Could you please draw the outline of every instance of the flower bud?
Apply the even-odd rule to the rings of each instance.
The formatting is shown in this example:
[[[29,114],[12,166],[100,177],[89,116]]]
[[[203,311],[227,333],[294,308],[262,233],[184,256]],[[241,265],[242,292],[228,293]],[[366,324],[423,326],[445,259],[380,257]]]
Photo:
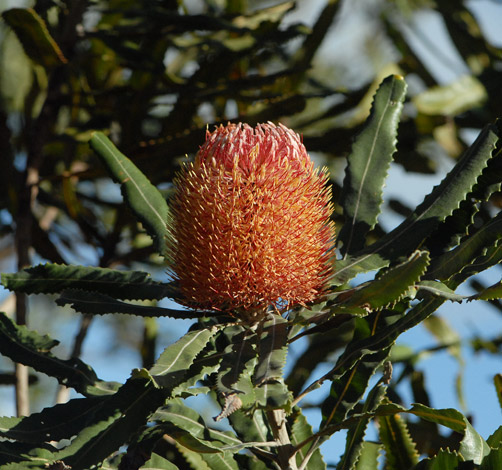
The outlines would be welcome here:
[[[299,136],[285,126],[266,123],[253,128],[246,124],[230,124],[218,127],[213,133],[207,132],[206,139],[196,156],[195,161],[184,166],[174,180],[175,192],[172,202],[174,236],[178,243],[173,247],[174,273],[187,305],[196,308],[223,311],[247,321],[260,317],[271,307],[281,311],[298,304],[304,305],[315,300],[325,292],[331,274],[334,238],[334,225],[330,218],[333,211],[327,173],[315,168]]]

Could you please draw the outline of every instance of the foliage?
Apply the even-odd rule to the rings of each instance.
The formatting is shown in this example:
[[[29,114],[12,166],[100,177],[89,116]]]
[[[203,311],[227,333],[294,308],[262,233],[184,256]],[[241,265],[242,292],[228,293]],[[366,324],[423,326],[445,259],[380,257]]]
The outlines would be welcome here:
[[[460,410],[431,408],[425,388],[416,381],[417,358],[401,359],[405,366],[400,378],[391,376],[397,338],[422,322],[440,337],[449,330],[434,316],[442,303],[454,301],[494,301],[500,297],[500,283],[479,287],[477,295],[456,294],[458,286],[500,262],[501,215],[496,211],[502,179],[502,106],[496,84],[500,78],[500,51],[489,44],[462,3],[435,2],[455,45],[472,67],[470,78],[457,85],[472,91],[470,102],[453,87],[440,86],[411,49],[397,19],[411,13],[416,2],[385,2],[380,23],[401,54],[400,74],[391,74],[372,89],[369,82],[345,91],[339,78],[323,79],[312,61],[333,21],[341,14],[339,1],[328,1],[311,29],[284,20],[293,2],[247,11],[240,2],[207,2],[203,13],[194,13],[172,1],[81,1],[59,3],[36,1],[34,8],[6,9],[0,85],[3,94],[0,121],[2,233],[15,239],[18,272],[2,275],[2,285],[17,295],[17,315],[0,314],[0,354],[49,376],[79,395],[30,415],[0,418],[0,466],[7,469],[186,469],[327,469],[320,446],[334,435],[347,430],[345,448],[336,469],[377,470],[381,454],[388,469],[498,468],[501,457],[502,426],[485,440]],[[343,184],[335,176],[332,182],[339,209],[337,217],[339,255],[329,293],[315,304],[292,309],[283,316],[270,314],[255,328],[217,312],[165,308],[155,303],[166,298],[179,301],[182,296],[167,274],[157,281],[159,267],[169,266],[167,243],[174,243],[170,230],[169,183],[184,154],[192,154],[202,142],[207,122],[230,120],[251,123],[281,119],[303,134],[308,151],[324,152],[331,168],[336,157],[348,159]],[[68,305],[88,319],[105,314],[130,314],[144,318],[143,368],[133,369],[126,383],[104,381],[77,353],[67,360],[53,350],[59,342],[27,327],[26,294],[54,294],[57,305]],[[424,147],[433,140],[434,150],[449,149],[456,163],[416,209],[393,203],[406,217],[387,234],[377,222],[384,208],[382,191],[391,163],[422,174],[434,171],[434,159]],[[192,319],[191,328],[153,360],[155,343],[146,341],[153,316]],[[190,405],[190,398],[204,395],[218,404],[223,427],[210,422]],[[396,390],[398,381],[414,379],[415,405],[405,405]],[[121,187],[124,203],[110,199],[102,187],[107,174]],[[320,418],[310,425],[305,404],[324,383],[326,392],[313,404]],[[408,98],[405,75],[417,73],[425,90]],[[469,146],[459,137],[465,128],[480,129],[477,139]],[[307,351],[292,360],[286,355],[302,337]],[[84,245],[99,255],[96,263],[77,257]],[[368,96],[373,96],[369,117],[358,117]],[[378,442],[366,436],[369,423],[377,425]],[[18,87],[9,88],[8,77],[20,70]],[[502,403],[500,374],[494,376],[495,391]],[[20,402],[23,379],[19,370],[15,378]],[[29,267],[33,250],[44,262]],[[472,346],[498,351],[496,337],[491,345]],[[319,372],[316,366],[328,362],[331,367]],[[5,59],[18,50],[16,62]]]

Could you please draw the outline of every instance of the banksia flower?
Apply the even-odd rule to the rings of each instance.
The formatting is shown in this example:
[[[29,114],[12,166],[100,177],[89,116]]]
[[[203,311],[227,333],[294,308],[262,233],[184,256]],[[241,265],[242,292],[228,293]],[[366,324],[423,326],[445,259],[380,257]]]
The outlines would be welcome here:
[[[194,162],[184,166],[174,180],[175,192],[172,202],[174,235],[178,243],[173,249],[174,271],[187,305],[197,308],[219,310],[248,321],[262,316],[270,306],[280,310],[298,304],[307,304],[323,294],[332,271],[331,262],[334,237],[334,224],[329,220],[332,210],[326,172],[316,170],[299,136],[285,126],[266,123],[253,128],[246,124],[220,126],[213,133],[207,132],[206,140],[197,154]]]

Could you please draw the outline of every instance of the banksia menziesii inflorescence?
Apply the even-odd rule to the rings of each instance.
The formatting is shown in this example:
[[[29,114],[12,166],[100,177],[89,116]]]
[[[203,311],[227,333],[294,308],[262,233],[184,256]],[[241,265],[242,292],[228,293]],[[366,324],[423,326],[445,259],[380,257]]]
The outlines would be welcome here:
[[[257,125],[255,129],[245,124],[221,126],[211,133],[207,132],[206,141],[197,154],[194,162],[184,166],[175,179],[175,194],[172,201],[174,235],[178,243],[173,249],[174,271],[187,305],[197,308],[220,310],[248,321],[260,317],[271,306],[279,309],[313,301],[325,291],[332,269],[334,226],[330,219],[332,208],[326,172],[316,170],[299,136],[285,126],[269,123]]]

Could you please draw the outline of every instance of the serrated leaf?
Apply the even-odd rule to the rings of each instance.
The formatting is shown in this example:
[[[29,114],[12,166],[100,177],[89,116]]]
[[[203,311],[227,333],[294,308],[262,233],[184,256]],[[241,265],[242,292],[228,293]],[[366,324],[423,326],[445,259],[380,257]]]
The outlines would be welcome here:
[[[266,322],[261,331],[258,344],[258,361],[255,370],[254,380],[256,385],[260,385],[272,379],[280,379],[283,375],[283,369],[286,362],[287,350],[287,322],[281,317],[277,315],[272,315],[270,320]]]
[[[57,449],[49,444],[29,444],[17,442],[0,441],[0,465],[2,465],[2,469],[9,468],[17,470],[36,469],[44,469],[46,464],[55,461],[54,453]]]
[[[417,283],[415,287],[419,293],[421,292],[427,292],[437,297],[440,297],[450,301],[461,302],[468,297],[466,296],[458,294],[443,283],[439,281],[424,280]]]
[[[102,132],[95,132],[90,140],[90,144],[106,165],[114,180],[120,184],[126,201],[135,215],[143,224],[146,230],[154,240],[156,248],[160,254],[169,260],[170,256],[170,248],[174,247],[175,241],[170,229],[171,223],[171,215],[166,201],[159,191],[134,164],[131,160],[121,153],[107,137]]]
[[[379,309],[400,300],[407,292],[409,288],[419,281],[427,268],[430,259],[428,253],[424,251],[416,251],[404,262],[396,266],[385,271],[383,274],[363,288],[356,290],[354,293],[344,304],[350,307],[355,306],[367,306],[372,310]]]
[[[46,264],[30,267],[16,273],[2,274],[2,285],[10,290],[30,294],[37,294],[41,293],[50,294],[59,293],[68,289],[77,289],[92,292],[98,292],[121,300],[159,300],[166,297],[176,297],[176,290],[173,285],[154,281],[148,273],[140,271],[123,271],[105,268],[70,265]]]
[[[256,405],[267,410],[276,409],[283,409],[288,413],[290,409],[292,400],[292,395],[288,388],[282,379],[272,382],[268,382],[255,388]]]
[[[165,458],[154,452],[151,456],[147,461],[147,462],[140,467],[140,470],[178,470],[177,466]]]
[[[99,315],[117,313],[147,317],[168,317],[180,319],[200,318],[207,313],[193,310],[179,310],[155,306],[131,304],[117,300],[112,297],[105,294],[68,289],[64,291],[58,299],[56,299],[56,304],[60,306],[70,305],[75,311],[86,314]]]
[[[237,325],[225,328],[223,333],[230,342],[223,352],[223,357],[220,368],[217,375],[216,382],[217,388],[220,393],[230,394],[235,393],[242,395],[240,398],[245,400],[245,407],[254,401],[253,392],[252,376],[255,368],[257,355],[256,349],[257,335],[252,331]]]
[[[92,368],[77,358],[62,360],[50,353],[50,349],[59,343],[46,335],[42,336],[36,332],[28,330],[26,326],[14,324],[5,314],[0,312],[0,353],[16,362],[27,365],[56,379],[62,384],[75,390],[87,396],[109,395],[115,391],[119,384],[112,382],[104,382],[97,378],[96,374]]]
[[[355,466],[353,470],[377,470],[379,467],[378,460],[381,450],[383,447],[381,444],[373,442],[367,441],[362,442],[360,458]]]
[[[403,256],[407,256],[424,242],[441,222],[458,208],[460,203],[474,187],[492,155],[501,134],[500,122],[485,128],[473,144],[438,186],[433,190],[407,219],[396,228],[359,253],[345,259],[337,261],[335,274],[333,278],[333,285],[343,284],[360,273],[375,270],[387,266],[393,261]]]
[[[469,276],[482,270],[477,264],[472,265],[473,260],[484,255],[490,247],[494,246],[502,237],[502,213],[498,213],[494,218],[484,225],[475,233],[466,239],[454,249],[438,257],[433,261],[427,274],[427,278],[434,279],[447,280],[453,276],[458,279],[466,277],[463,271]]]
[[[35,444],[48,441],[58,441],[64,438],[69,439],[78,434],[83,427],[85,427],[96,411],[100,409],[104,401],[103,397],[96,398],[74,399],[64,404],[56,405],[50,408],[46,408],[38,413],[34,413],[29,416],[16,418],[12,417],[0,417],[0,435],[9,439]]]
[[[150,414],[165,402],[165,392],[157,388],[151,378],[131,378],[112,396],[108,398],[99,411],[95,415],[91,423],[82,430],[69,445],[56,453],[57,459],[62,460],[74,469],[85,469],[98,464],[130,439],[140,426],[146,423]]]
[[[374,449],[376,452],[375,460],[373,461],[374,454],[365,449],[367,442],[364,441],[366,430],[370,420],[370,416],[364,416],[365,414],[373,412],[380,404],[384,397],[386,392],[386,387],[379,381],[369,392],[367,397],[364,401],[362,411],[363,417],[357,420],[355,424],[351,425],[348,430],[344,452],[337,466],[337,470],[350,470],[359,468],[359,463],[363,469],[367,464],[371,469],[374,462],[376,466],[376,460],[379,451]],[[367,458],[368,463],[364,463]]]
[[[465,460],[472,460],[475,464],[480,464],[484,456],[489,453],[490,448],[486,442],[475,430],[464,415],[455,409],[435,409],[419,404],[414,404],[411,409],[407,410],[397,404],[381,405],[376,411],[376,415],[402,413],[410,413],[416,416],[431,422],[445,426],[459,433],[463,434],[463,438],[460,444],[459,453]]]
[[[288,417],[289,425],[291,429],[290,437],[292,445],[297,446],[304,441],[312,436],[313,432],[312,428],[299,408],[295,408],[291,416]],[[320,451],[318,447],[310,457],[305,469],[306,470],[321,470],[326,469],[326,464],[323,459]],[[305,445],[299,449],[296,457],[298,466],[300,466],[306,457],[309,451],[309,445]]]
[[[229,420],[233,428],[236,432],[241,441],[246,442],[261,442],[261,443],[270,441],[272,438],[267,422],[264,417],[265,410],[258,409],[250,413],[245,413],[241,410],[239,410],[229,416]]]
[[[429,459],[424,460],[422,465],[419,467],[423,470],[457,470],[458,466],[461,461],[460,456],[456,452],[452,452],[448,450],[440,449],[437,454],[433,457]]]
[[[173,389],[185,380],[187,380],[190,367],[195,359],[204,348],[211,337],[215,335],[218,330],[217,326],[216,327],[190,331],[173,344],[166,348],[149,372],[160,386],[165,388],[171,393]]]
[[[502,470],[502,447],[497,449],[492,449],[489,454],[484,457],[478,470]]]
[[[383,200],[382,195],[384,184],[393,154],[396,150],[396,139],[398,122],[406,92],[406,83],[402,77],[396,75],[385,78],[375,95],[371,111],[363,129],[354,141],[348,161],[341,199],[341,203],[344,209],[345,223],[337,237],[337,241],[343,255],[352,255],[364,247],[367,233],[375,226]]]
[[[489,436],[487,440],[487,444],[492,448],[497,448],[502,447],[502,426],[499,426],[493,434]],[[499,401],[500,399],[500,394],[499,396]]]
[[[350,412],[362,398],[368,386],[369,381],[375,372],[383,363],[388,357],[390,353],[390,346],[374,353],[366,355],[352,367],[346,370],[339,369],[332,382],[329,395],[322,404],[321,409],[323,417],[321,424],[321,429],[329,426],[338,424],[346,418]]]
[[[150,421],[156,421],[161,427],[167,423],[175,424],[181,430],[185,431],[208,447],[212,447],[216,451],[222,451],[227,450],[232,452],[236,452],[248,446],[230,432],[216,430],[208,427],[200,415],[194,410],[184,405],[182,401],[178,399],[172,399],[164,406],[158,409],[152,417]],[[176,436],[172,436],[187,448],[186,442],[179,441]]]
[[[378,328],[374,335],[361,339],[355,339],[349,343],[333,368],[323,376],[312,383],[302,392],[301,396],[318,387],[325,379],[331,379],[352,368],[357,361],[366,355],[379,352],[393,345],[398,336],[414,326],[420,323],[437,310],[444,300],[435,298],[427,297],[394,322],[382,328]],[[393,311],[389,311],[391,316]]]
[[[15,33],[21,43],[26,54],[33,61],[47,68],[53,67],[57,65],[66,64],[67,60],[56,42],[49,32],[45,23],[41,17],[31,8],[12,8],[2,13],[2,17]]]
[[[416,446],[409,433],[406,424],[399,415],[391,415],[383,417],[376,417],[380,439],[385,449],[386,461],[386,469],[391,470],[408,470],[414,466],[418,461],[419,454],[416,449]]]
[[[502,281],[500,281],[488,287],[479,293],[469,297],[469,300],[491,300],[498,299],[502,298]]]

